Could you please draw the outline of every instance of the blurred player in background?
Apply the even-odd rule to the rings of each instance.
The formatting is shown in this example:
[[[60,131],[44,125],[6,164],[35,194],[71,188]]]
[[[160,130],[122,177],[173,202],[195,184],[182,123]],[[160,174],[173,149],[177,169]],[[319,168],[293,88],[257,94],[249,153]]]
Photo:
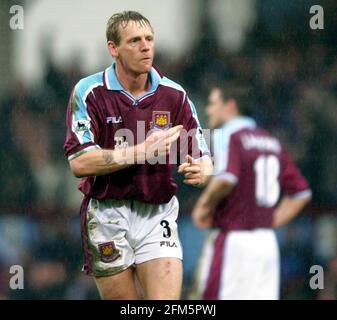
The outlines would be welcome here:
[[[263,129],[257,127],[254,119],[244,116],[249,106],[249,89],[237,86],[230,85],[222,87],[216,87],[211,90],[208,105],[206,110],[210,127],[215,129],[213,139],[215,169],[214,176],[200,197],[193,211],[192,216],[195,225],[201,228],[213,228],[204,246],[196,277],[195,290],[193,298],[210,299],[278,299],[280,271],[279,251],[276,236],[273,229],[286,224],[298,215],[311,198],[311,192],[307,182],[284,149],[279,140]]]
[[[182,129],[192,133],[183,159],[178,155],[178,163],[187,160],[179,166],[179,172],[185,176],[185,183],[196,186],[204,184],[207,178],[205,171],[211,172],[212,164],[202,133],[194,106],[181,86],[165,77],[152,66],[154,55],[154,33],[149,21],[139,13],[130,11],[112,15],[108,22],[106,32],[108,49],[115,62],[104,71],[90,76],[79,81],[71,94],[67,116],[67,133],[65,149],[74,176],[81,177],[80,190],[85,194],[81,209],[83,245],[86,257],[85,272],[94,275],[102,299],[139,299],[134,281],[135,271],[145,299],[176,299],[180,297],[182,281],[182,251],[177,230],[178,201],[175,195],[177,186],[172,177],[174,166],[171,162],[159,163],[152,160],[167,159],[173,151],[172,146],[179,139],[180,146],[184,144],[180,136]],[[145,130],[144,138],[140,137]]]

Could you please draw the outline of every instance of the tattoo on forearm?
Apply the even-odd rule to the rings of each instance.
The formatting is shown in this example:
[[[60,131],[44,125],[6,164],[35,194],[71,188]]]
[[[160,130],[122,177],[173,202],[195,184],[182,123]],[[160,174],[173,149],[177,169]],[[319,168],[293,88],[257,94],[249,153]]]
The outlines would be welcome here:
[[[105,164],[111,164],[113,161],[113,156],[111,151],[103,151],[103,154],[102,155],[105,162]]]

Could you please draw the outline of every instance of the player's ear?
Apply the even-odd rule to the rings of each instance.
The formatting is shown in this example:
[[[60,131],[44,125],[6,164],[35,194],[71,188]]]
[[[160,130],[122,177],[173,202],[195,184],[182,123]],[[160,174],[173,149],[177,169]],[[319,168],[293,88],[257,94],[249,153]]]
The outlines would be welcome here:
[[[234,113],[238,112],[238,107],[237,103],[234,99],[230,99],[227,101],[227,105],[228,109],[230,109],[231,112]]]
[[[108,49],[112,57],[116,58],[117,56],[118,58],[118,49],[116,44],[112,41],[108,41],[107,44]]]

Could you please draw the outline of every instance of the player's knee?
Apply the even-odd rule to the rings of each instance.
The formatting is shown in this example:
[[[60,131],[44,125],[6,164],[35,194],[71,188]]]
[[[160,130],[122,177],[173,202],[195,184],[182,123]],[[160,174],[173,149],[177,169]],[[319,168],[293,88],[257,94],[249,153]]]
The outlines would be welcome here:
[[[100,288],[98,285],[98,291],[99,289],[101,299],[104,300],[133,300],[138,299],[137,293],[133,290],[126,290],[113,288],[112,286],[108,288]]]
[[[181,295],[181,288],[180,284],[171,282],[170,284],[166,284],[165,286],[155,288],[158,290],[153,290],[146,299],[155,300],[179,300]]]
[[[133,300],[138,298],[132,279],[123,278],[123,279],[102,278],[98,279],[96,277],[96,284],[102,300]]]
[[[113,292],[103,292],[105,293],[101,293],[101,299],[104,300],[133,300],[138,298],[134,296],[132,296],[126,292],[121,293]]]

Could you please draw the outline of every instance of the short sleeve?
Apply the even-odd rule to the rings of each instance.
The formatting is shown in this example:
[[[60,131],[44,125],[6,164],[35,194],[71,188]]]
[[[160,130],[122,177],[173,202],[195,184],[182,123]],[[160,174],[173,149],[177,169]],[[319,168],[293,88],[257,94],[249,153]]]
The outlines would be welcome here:
[[[224,152],[219,160],[217,160],[221,162],[220,165],[222,169],[218,171],[215,178],[219,179],[223,179],[235,184],[237,183],[240,177],[241,167],[240,145],[235,139],[233,135],[231,135],[228,140],[225,146],[223,146]]]
[[[100,122],[92,92],[86,92],[79,84],[74,87],[69,100],[66,121],[67,130],[66,139],[64,146],[65,155],[67,156],[68,160],[72,160],[78,156],[93,149],[100,149],[98,143]]]
[[[311,196],[311,191],[308,182],[302,174],[289,155],[283,150],[282,153],[282,168],[280,180],[281,187],[282,193],[298,198],[303,197],[307,197]]]
[[[210,152],[203,133],[194,104],[185,94],[182,106],[178,114],[176,124],[180,124],[183,125],[184,129],[179,140],[180,151],[179,153],[180,159],[184,158],[187,154],[191,155],[195,159],[200,159],[201,157],[208,156],[210,157]]]

